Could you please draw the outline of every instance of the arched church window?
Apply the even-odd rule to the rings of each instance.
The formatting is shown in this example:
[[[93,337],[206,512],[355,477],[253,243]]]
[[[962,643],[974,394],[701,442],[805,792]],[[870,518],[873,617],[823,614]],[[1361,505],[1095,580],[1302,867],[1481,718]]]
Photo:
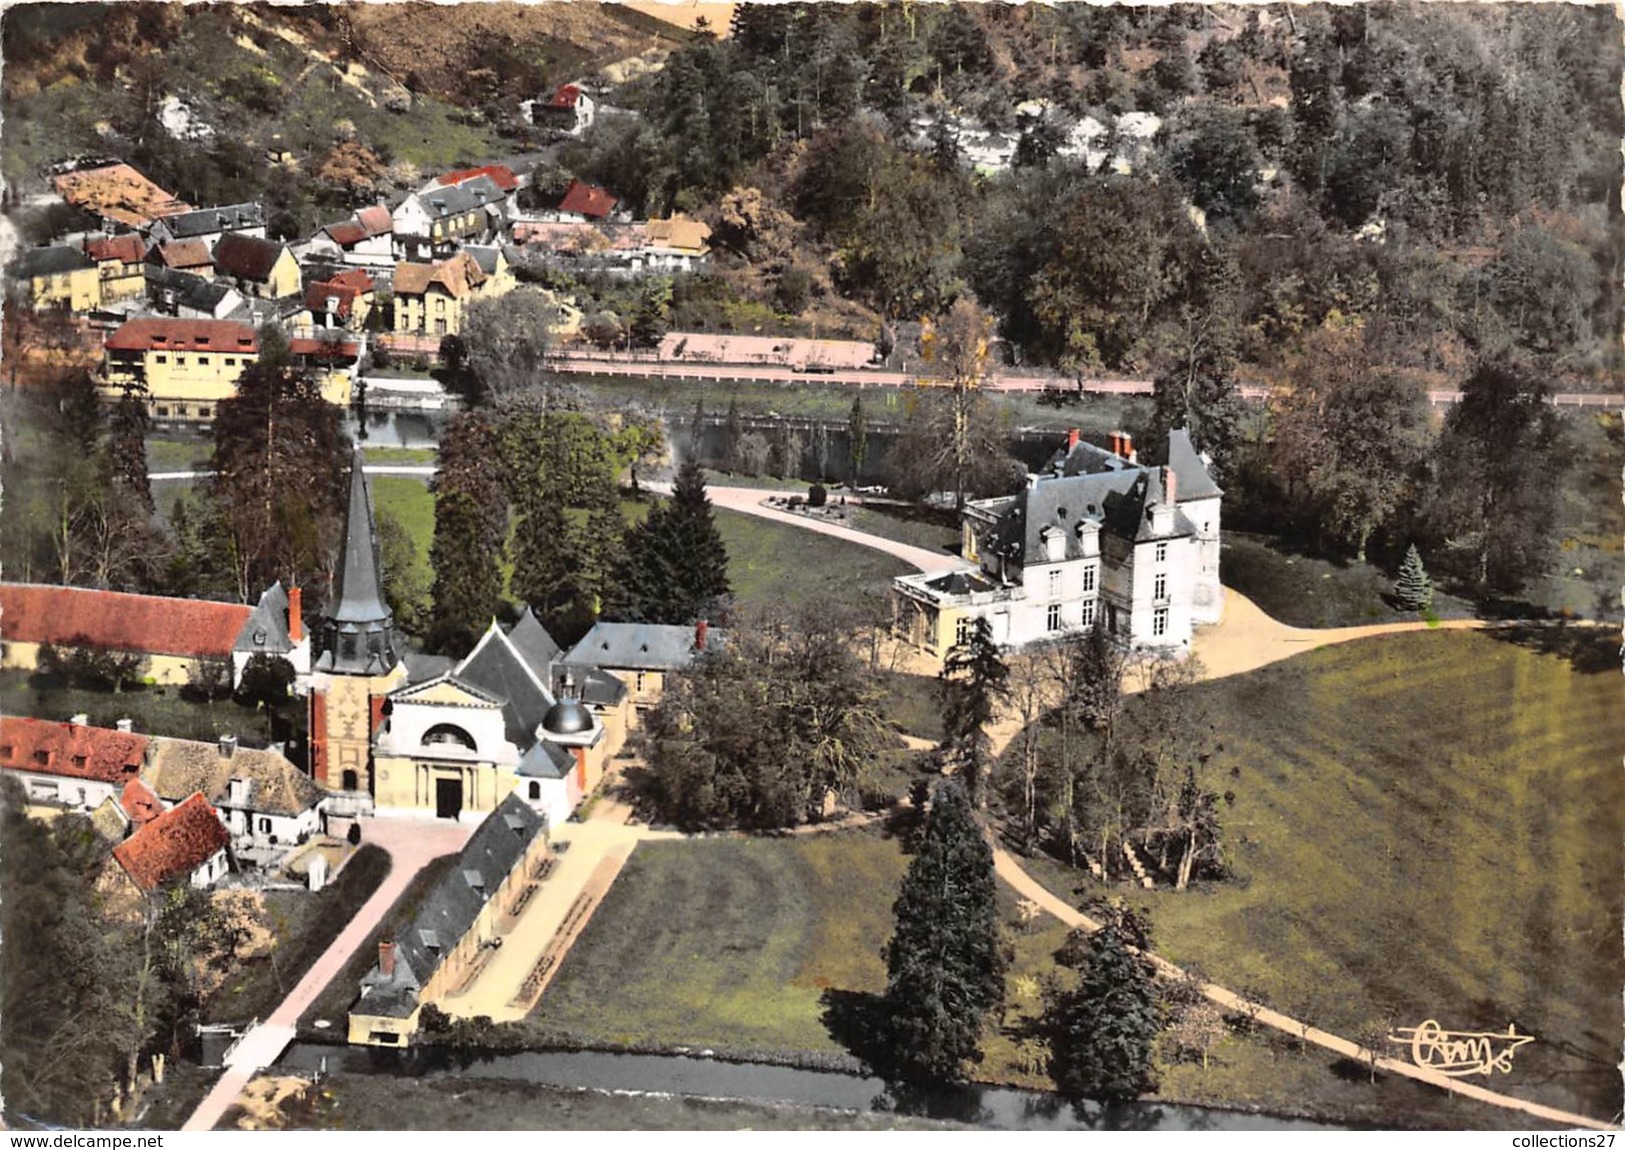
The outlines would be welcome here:
[[[470,751],[477,751],[477,745],[473,737],[465,730],[453,724],[437,724],[425,732],[421,742],[421,746],[458,746]]]

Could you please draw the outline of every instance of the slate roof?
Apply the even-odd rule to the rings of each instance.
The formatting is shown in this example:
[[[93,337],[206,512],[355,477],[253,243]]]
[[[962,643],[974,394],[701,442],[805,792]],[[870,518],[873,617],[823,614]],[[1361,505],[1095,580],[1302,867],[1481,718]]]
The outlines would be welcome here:
[[[580,676],[580,690],[582,701],[595,706],[613,707],[617,705],[625,698],[627,691],[625,683],[614,674],[594,668],[579,668]]]
[[[395,941],[395,976],[386,979],[376,964],[362,980],[363,996],[350,1010],[354,1014],[407,1017],[416,1006],[416,990],[430,979],[442,960],[466,935],[485,904],[519,862],[544,824],[543,817],[512,793],[478,826],[456,861],[428,892],[410,926]]]
[[[519,619],[507,633],[508,640],[542,681],[550,685],[551,666],[562,653],[562,649],[527,605]]]
[[[165,227],[172,235],[179,239],[266,226],[264,207],[258,203],[244,203],[196,210],[170,216],[165,221]]]
[[[88,255],[99,262],[116,260],[127,263],[139,262],[143,260],[146,254],[147,248],[141,237],[133,233],[127,233],[119,236],[98,238],[87,242],[85,248]]]
[[[71,723],[19,717],[0,717],[0,767],[70,778],[110,783],[118,783],[136,776],[143,763],[148,744],[147,736]]]
[[[1174,471],[1176,478],[1176,503],[1222,495],[1222,490],[1213,480],[1206,465],[1192,443],[1187,430],[1183,428],[1170,430],[1168,445],[1168,466]]]
[[[474,649],[456,668],[453,675],[458,682],[474,687],[501,702],[504,721],[505,738],[523,751],[535,740],[536,729],[555,700],[548,685],[547,672],[539,673],[493,621]]]
[[[525,778],[565,779],[575,765],[575,760],[567,750],[548,740],[538,740],[522,756],[515,770],[517,776]]]
[[[391,619],[391,614],[384,602],[375,521],[368,487],[364,472],[362,451],[358,443],[353,451],[346,522],[345,548],[337,578],[337,605],[329,616],[336,622],[363,623]]]
[[[456,660],[445,656],[409,651],[402,657],[407,670],[407,685],[417,685],[440,677],[449,673],[455,665]]]
[[[235,289],[228,283],[210,280],[191,273],[150,264],[145,269],[148,291],[155,287],[175,291],[175,305],[214,316],[224,301],[235,293]],[[238,346],[237,351],[245,350]]]
[[[173,802],[197,791],[217,806],[238,805],[229,802],[229,782],[234,778],[244,778],[248,785],[244,808],[261,813],[291,817],[311,808],[322,796],[315,783],[282,755],[269,750],[239,747],[228,757],[221,754],[219,744],[179,739],[157,738],[152,741],[151,760],[142,778],[164,799]]]
[[[201,267],[213,267],[214,260],[206,243],[200,240],[188,240],[159,244],[150,249],[147,260],[165,268],[182,269]]]
[[[63,644],[84,640],[99,648],[193,657],[228,657],[252,610],[247,605],[202,600],[184,599],[35,584],[5,583],[0,584],[0,631],[8,641]]]
[[[267,281],[286,248],[280,243],[229,231],[218,240],[213,252],[215,266],[220,272],[239,278],[262,283]]]
[[[504,246],[466,245],[462,249],[462,253],[470,257],[486,276],[494,276],[498,269],[498,256],[500,255],[511,265],[514,261],[516,254],[513,250]]]
[[[572,179],[559,205],[558,211],[583,215],[592,218],[601,218],[610,214],[618,203],[617,197],[606,189],[577,179]]]
[[[696,635],[694,627],[641,623],[618,623],[599,621],[566,655],[563,662],[571,666],[635,670],[680,670],[690,666],[696,654],[694,644]],[[710,628],[707,639],[708,645],[722,645],[726,637],[717,628]]]
[[[62,274],[94,267],[96,262],[78,248],[64,245],[27,249],[16,259],[14,266],[15,275],[21,280]]]
[[[441,220],[501,203],[505,197],[503,190],[488,176],[473,177],[456,184],[434,188],[426,192],[417,193],[415,198],[431,220]]]
[[[113,856],[141,889],[150,893],[171,878],[188,876],[229,843],[229,834],[214,809],[201,794],[196,794],[148,823],[113,851]]]

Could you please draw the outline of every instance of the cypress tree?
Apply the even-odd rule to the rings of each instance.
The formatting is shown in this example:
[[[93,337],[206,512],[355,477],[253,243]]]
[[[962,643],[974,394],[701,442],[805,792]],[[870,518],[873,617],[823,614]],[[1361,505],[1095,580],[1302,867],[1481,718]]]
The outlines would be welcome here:
[[[1395,597],[1401,609],[1408,611],[1425,611],[1432,605],[1433,587],[1416,546],[1411,543],[1399,569],[1395,584]]]
[[[1057,958],[1078,973],[1076,988],[1052,994],[1044,1017],[1051,1049],[1051,1072],[1060,1095],[1075,1103],[1088,1098],[1105,1103],[1128,1101],[1157,1088],[1152,1046],[1163,1025],[1152,965],[1143,955],[1132,952],[1131,945],[1146,949],[1149,942],[1132,911],[1125,911],[1090,937],[1074,930]]]
[[[938,785],[919,852],[911,862],[895,905],[896,931],[886,950],[888,981],[885,1003],[893,1066],[884,1068],[891,1077],[914,1085],[962,1080],[967,1062],[980,1058],[980,1035],[984,1017],[1003,1001],[1004,965],[999,942],[992,853],[962,788],[953,778]]]

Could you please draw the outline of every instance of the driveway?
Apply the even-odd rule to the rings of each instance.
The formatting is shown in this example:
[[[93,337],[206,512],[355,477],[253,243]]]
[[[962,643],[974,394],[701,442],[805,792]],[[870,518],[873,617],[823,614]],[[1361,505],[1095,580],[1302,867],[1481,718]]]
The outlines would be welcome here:
[[[226,1071],[181,1129],[186,1130],[211,1130],[236,1101],[245,1085],[260,1070],[273,1064],[295,1035],[298,1020],[368,938],[417,874],[433,859],[460,850],[475,828],[447,821],[383,817],[363,822],[363,841],[378,845],[391,855],[391,869],[381,885],[274,1012],[246,1035],[228,1060]]]

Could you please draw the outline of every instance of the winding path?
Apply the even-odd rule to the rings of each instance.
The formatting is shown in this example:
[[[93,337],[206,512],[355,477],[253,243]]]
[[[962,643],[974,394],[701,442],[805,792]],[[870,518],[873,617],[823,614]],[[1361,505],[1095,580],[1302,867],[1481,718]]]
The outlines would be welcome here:
[[[1485,627],[1483,620],[1460,620],[1431,625],[1419,621],[1317,630],[1290,627],[1273,619],[1245,597],[1227,587],[1222,621],[1197,633],[1192,650],[1201,661],[1204,680],[1244,673],[1313,649],[1383,635],[1431,629],[1472,630]],[[891,554],[928,572],[965,565],[953,558],[847,528],[818,522],[761,506],[761,499],[783,492],[748,488],[709,488],[714,504],[733,511],[789,522]],[[1395,1059],[1376,1056],[1375,1068],[1466,1097],[1561,1125],[1594,1129],[1613,1129],[1610,1123],[1490,1090]],[[1214,983],[1199,983],[1203,995],[1223,1009],[1248,1015],[1256,1022],[1347,1058],[1370,1063],[1373,1053],[1357,1043],[1244,999],[1241,995]],[[1093,932],[1101,925],[1048,890],[1023,869],[1015,856],[993,843],[995,874],[1017,893],[1069,926]],[[1019,719],[1006,718],[988,732],[997,755],[1022,728]],[[1148,956],[1163,976],[1185,978],[1183,969],[1153,954]]]

